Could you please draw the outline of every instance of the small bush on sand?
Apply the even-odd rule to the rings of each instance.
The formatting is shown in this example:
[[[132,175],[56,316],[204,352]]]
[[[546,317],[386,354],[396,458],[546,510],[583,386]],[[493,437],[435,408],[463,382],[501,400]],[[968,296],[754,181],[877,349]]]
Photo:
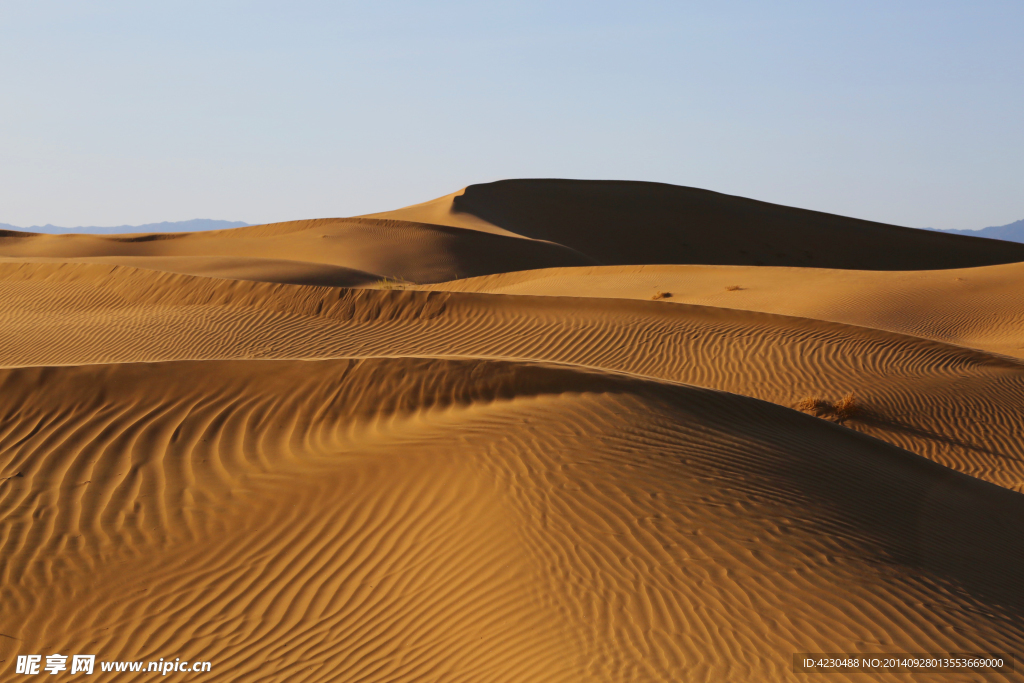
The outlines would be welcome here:
[[[385,290],[404,290],[408,283],[403,282],[396,279],[388,278],[384,278],[374,283],[373,288]]]
[[[811,397],[806,397],[797,402],[794,407],[798,410],[817,413],[825,410],[831,405],[828,401],[818,396],[809,396]]]
[[[659,291],[651,298],[654,300],[660,300],[669,298],[673,297],[671,292],[665,292]]]
[[[836,419],[841,422],[853,416],[857,408],[857,404],[854,393],[850,392],[832,404],[832,412]]]
[[[859,407],[854,393],[850,392],[838,400],[833,402],[827,400],[819,396],[809,396],[799,401],[793,406],[798,410],[836,421],[841,423],[852,417]]]

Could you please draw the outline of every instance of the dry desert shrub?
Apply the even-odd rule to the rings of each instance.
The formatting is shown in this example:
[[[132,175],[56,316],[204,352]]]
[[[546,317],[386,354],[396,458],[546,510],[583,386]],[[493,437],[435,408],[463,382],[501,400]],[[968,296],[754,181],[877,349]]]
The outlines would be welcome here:
[[[831,405],[828,401],[818,396],[810,396],[802,399],[793,406],[798,410],[806,412],[816,412],[823,411]]]
[[[384,290],[404,290],[408,283],[403,282],[396,279],[388,278],[384,278],[374,283],[374,288]]]
[[[850,392],[832,404],[832,412],[836,419],[841,422],[853,416],[857,408],[857,404],[854,393]]]
[[[654,300],[660,300],[669,298],[673,297],[671,292],[665,292],[659,291],[651,298]]]
[[[832,402],[816,395],[803,398],[793,406],[798,410],[811,413],[817,416],[834,420],[841,423],[850,418],[855,414],[859,406],[855,396],[853,392],[849,392],[837,401]]]

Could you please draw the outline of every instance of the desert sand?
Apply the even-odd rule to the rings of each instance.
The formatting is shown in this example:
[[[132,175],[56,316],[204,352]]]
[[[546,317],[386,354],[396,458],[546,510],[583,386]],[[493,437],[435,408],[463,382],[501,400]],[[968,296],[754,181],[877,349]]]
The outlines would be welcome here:
[[[11,680],[17,654],[93,653],[103,660],[187,659],[212,661],[210,673],[174,675],[213,681],[789,681],[820,677],[792,670],[796,652],[907,653],[1024,652],[1024,299],[1024,245],[890,226],[696,190],[648,183],[526,180],[476,185],[434,201],[373,216],[313,220],[177,235],[0,235],[0,680]],[[838,672],[828,680],[1022,680],[1019,673],[865,674]],[[95,680],[132,679],[96,670]]]

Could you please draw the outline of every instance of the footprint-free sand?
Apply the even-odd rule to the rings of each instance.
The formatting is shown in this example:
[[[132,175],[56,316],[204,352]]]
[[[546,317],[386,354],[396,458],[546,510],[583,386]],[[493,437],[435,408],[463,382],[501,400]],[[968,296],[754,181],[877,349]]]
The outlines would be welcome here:
[[[668,681],[788,681],[820,676],[793,672],[794,652],[1024,653],[1024,245],[889,226],[685,188],[647,183],[525,180],[478,185],[428,203],[373,216],[313,220],[177,235],[0,235],[0,680],[13,680],[17,654],[92,653],[104,660],[200,659],[212,662],[211,673],[175,675],[211,681]],[[936,680],[934,675],[839,673],[828,680]],[[1021,680],[1021,673],[960,674],[942,680]],[[828,407],[851,393],[854,409],[839,414]],[[97,670],[92,680],[135,679]]]

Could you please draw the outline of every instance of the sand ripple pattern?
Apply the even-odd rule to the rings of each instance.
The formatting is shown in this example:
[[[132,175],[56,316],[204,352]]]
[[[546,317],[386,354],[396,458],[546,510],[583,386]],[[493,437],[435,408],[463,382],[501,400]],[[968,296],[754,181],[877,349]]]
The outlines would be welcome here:
[[[845,425],[1011,490],[1024,491],[1024,444],[1019,435],[1024,409],[1024,364],[1018,360],[898,333],[839,323],[738,310],[654,302],[436,292],[358,290],[216,280],[122,268],[111,286],[109,266],[54,265],[40,277],[27,267],[0,269],[0,294],[33,288],[30,299],[15,300],[0,312],[0,358],[6,366],[239,358],[320,358],[374,356],[442,356],[554,362],[724,390],[788,406],[814,394],[833,400],[853,391],[862,409]],[[53,341],[39,345],[40,333]]]
[[[1024,519],[1024,498],[839,426],[747,397],[615,373],[523,362],[439,359],[363,358],[316,361],[196,361],[11,369],[0,372],[5,411],[0,417],[0,472],[16,474],[0,482],[0,627],[25,651],[95,651],[112,660],[201,655],[216,663],[210,680],[367,681],[793,680],[789,656],[799,650],[953,651],[979,648],[1020,650],[1024,549],[1015,530]]]

